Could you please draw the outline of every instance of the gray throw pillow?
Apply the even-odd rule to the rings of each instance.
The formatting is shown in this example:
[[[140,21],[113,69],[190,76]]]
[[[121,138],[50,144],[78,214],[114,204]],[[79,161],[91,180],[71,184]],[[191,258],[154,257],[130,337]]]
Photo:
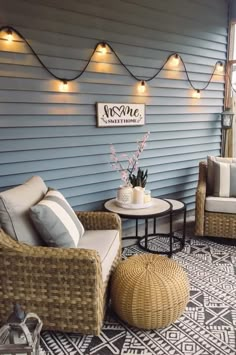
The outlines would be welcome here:
[[[40,235],[47,245],[53,247],[76,248],[78,244],[80,238],[84,234],[84,230],[83,226],[76,215],[74,211],[64,197],[59,191],[55,190],[49,190],[44,199],[43,199],[36,205],[30,208],[30,216]]]

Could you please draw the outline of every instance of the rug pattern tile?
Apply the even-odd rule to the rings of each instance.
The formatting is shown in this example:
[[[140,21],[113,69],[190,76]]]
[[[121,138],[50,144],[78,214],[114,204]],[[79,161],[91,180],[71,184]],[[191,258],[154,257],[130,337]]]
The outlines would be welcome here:
[[[184,250],[173,255],[173,259],[180,263],[187,273],[190,281],[190,300],[184,313],[177,321],[164,329],[146,331],[129,326],[118,318],[109,307],[100,337],[44,331],[41,336],[41,346],[48,354],[63,355],[110,355],[114,354],[135,355],[236,355],[236,349],[236,246],[226,245],[205,239],[188,239]],[[123,258],[142,252],[136,245],[124,249]],[[163,241],[153,240],[153,248],[163,247]]]

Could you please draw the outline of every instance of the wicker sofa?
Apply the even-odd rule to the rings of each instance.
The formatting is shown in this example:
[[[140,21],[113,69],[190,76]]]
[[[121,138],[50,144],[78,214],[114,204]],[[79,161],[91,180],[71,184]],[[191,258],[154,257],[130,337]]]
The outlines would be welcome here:
[[[0,222],[1,226],[0,233],[0,323],[3,324],[7,319],[12,309],[12,304],[17,302],[28,312],[34,312],[42,319],[44,329],[98,335],[102,326],[109,290],[109,279],[121,256],[121,222],[118,215],[107,212],[76,212],[77,216],[84,227],[85,231],[77,247],[66,248],[42,246],[37,239],[34,245],[30,238],[33,233],[33,227],[28,219],[28,208],[34,198],[35,203],[42,198],[46,190],[45,184],[40,177],[34,177],[25,183],[12,189],[0,193]],[[15,239],[9,231],[14,229],[22,239]],[[8,224],[9,211],[15,214]],[[25,239],[27,232],[31,232],[29,236]],[[8,204],[8,211],[3,210]]]
[[[222,199],[223,211],[221,207],[217,212],[217,208],[213,210],[207,206],[207,199],[212,198],[207,185],[207,177],[208,167],[206,161],[199,162],[199,176],[196,194],[195,219],[195,236],[210,236],[215,237],[236,238],[236,199],[234,198],[226,198]],[[232,213],[232,207],[231,208],[231,213],[228,213],[227,204],[233,206],[235,213]]]
[[[102,325],[107,298],[109,277],[119,261],[120,257],[120,250],[118,251],[106,280],[103,282],[100,257],[95,250],[54,248],[35,246],[31,246],[15,241],[0,229],[0,317],[1,323],[5,322],[11,311],[13,303],[18,302],[26,309],[39,315],[43,322],[44,329],[85,333],[99,335]],[[79,216],[86,229],[106,230],[117,229],[121,227],[119,217],[115,214],[103,212],[80,212]]]

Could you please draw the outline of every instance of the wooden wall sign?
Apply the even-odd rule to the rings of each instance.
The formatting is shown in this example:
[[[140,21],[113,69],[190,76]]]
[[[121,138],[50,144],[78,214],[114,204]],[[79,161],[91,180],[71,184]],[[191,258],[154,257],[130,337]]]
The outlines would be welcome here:
[[[145,124],[145,104],[140,104],[118,103],[97,103],[97,126],[100,127],[128,126],[137,126]]]

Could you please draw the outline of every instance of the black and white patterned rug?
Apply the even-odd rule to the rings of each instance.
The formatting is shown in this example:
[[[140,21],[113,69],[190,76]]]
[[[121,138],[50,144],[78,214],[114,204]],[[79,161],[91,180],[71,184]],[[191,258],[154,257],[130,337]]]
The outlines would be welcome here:
[[[180,263],[187,273],[189,277],[191,289],[190,294],[190,300],[184,313],[176,322],[166,328],[148,331],[142,330],[129,326],[123,322],[109,309],[107,313],[102,332],[100,336],[84,336],[80,334],[74,334],[44,331],[41,335],[41,345],[47,354],[60,355],[110,355],[114,354],[135,355],[236,355],[236,246],[224,244],[210,240],[200,238],[188,240],[184,249],[173,256],[173,259]],[[143,252],[136,246],[124,248],[123,254],[124,258],[134,254]]]

